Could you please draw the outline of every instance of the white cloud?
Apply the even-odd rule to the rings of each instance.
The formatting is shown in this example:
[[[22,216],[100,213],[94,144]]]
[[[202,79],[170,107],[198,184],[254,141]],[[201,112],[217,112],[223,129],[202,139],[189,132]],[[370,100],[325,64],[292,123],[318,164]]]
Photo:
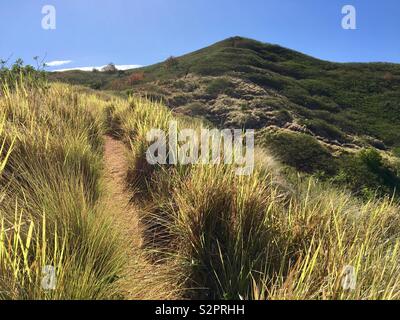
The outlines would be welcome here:
[[[107,65],[103,65],[101,66],[93,66],[79,67],[62,69],[54,70],[54,72],[59,72],[75,70],[88,71],[92,71],[94,68],[100,71],[102,68],[106,66]],[[115,65],[118,70],[125,70],[139,68],[143,66],[139,65]]]
[[[54,60],[56,61],[45,62],[46,66],[53,67],[59,66],[71,63],[73,61],[71,60]]]
[[[116,65],[116,68],[119,70],[125,70],[139,68],[143,66],[141,65]]]

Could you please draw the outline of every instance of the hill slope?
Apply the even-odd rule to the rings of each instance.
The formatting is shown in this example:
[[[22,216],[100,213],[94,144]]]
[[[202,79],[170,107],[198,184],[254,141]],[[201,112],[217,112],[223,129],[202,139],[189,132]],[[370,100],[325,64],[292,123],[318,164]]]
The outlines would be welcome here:
[[[273,300],[298,299],[399,299],[400,276],[399,259],[400,207],[389,199],[378,199],[364,202],[313,178],[296,177],[294,181],[287,180],[278,163],[267,153],[257,147],[253,174],[238,177],[235,164],[220,163],[179,165],[151,164],[147,161],[147,150],[153,142],[147,140],[147,134],[153,127],[168,131],[170,121],[176,121],[179,130],[190,128],[199,134],[204,124],[200,121],[177,115],[164,105],[135,97],[123,99],[79,87],[42,82],[17,71],[16,79],[0,87],[0,218],[0,299],[108,299],[137,298],[268,299]],[[57,280],[47,282],[49,276]]]
[[[399,153],[400,143],[400,65],[385,63],[335,63],[321,60],[278,46],[239,37],[233,37],[189,54],[147,67],[113,74],[82,72],[56,73],[51,75],[52,79],[88,85],[98,89],[116,90],[131,94],[146,95],[151,98],[164,100],[166,104],[176,112],[204,118],[219,127],[238,127],[259,129],[259,141],[269,146],[286,163],[306,172],[320,171],[333,175],[337,173],[341,164],[337,165],[335,160],[349,154],[353,154],[368,146],[378,149],[384,157],[392,158],[392,151]],[[300,155],[294,144],[307,147],[306,153]]]
[[[204,103],[204,110],[199,110],[209,119],[220,124],[230,124],[261,128],[273,124],[279,125],[285,122],[303,124],[314,133],[328,139],[336,138],[339,142],[347,142],[351,140],[347,135],[369,135],[379,139],[389,146],[400,145],[398,126],[400,122],[400,66],[395,64],[381,63],[351,63],[345,64],[322,61],[276,45],[266,44],[245,38],[235,37],[223,41],[201,50],[151,66],[118,74],[111,74],[76,71],[52,74],[51,79],[60,79],[79,84],[93,84],[103,89],[132,89],[136,91],[144,89],[149,93],[166,99],[170,107],[188,107],[188,103],[196,101]],[[281,111],[288,111],[294,120],[288,119],[290,115]],[[336,125],[336,131],[329,125]]]

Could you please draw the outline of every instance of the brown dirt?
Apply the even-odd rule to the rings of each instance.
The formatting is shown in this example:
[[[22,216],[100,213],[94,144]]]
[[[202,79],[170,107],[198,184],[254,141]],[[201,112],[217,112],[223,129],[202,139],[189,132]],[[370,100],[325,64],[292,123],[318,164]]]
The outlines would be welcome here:
[[[106,179],[107,193],[109,197],[109,203],[111,206],[111,214],[115,216],[115,220],[121,223],[122,230],[132,241],[131,245],[139,249],[143,243],[141,234],[142,234],[139,221],[139,216],[138,211],[131,202],[131,197],[132,193],[127,190],[125,182],[128,170],[127,149],[121,141],[109,136],[105,136],[104,158],[105,164]]]
[[[140,221],[140,212],[138,207],[131,201],[133,192],[126,187],[126,179],[128,171],[128,150],[124,143],[109,136],[105,136],[104,157],[105,166],[106,208],[114,220],[116,226],[122,231],[123,235],[126,239],[129,263],[127,274],[122,284],[125,298],[130,299],[174,299],[179,298],[177,293],[178,291],[171,269],[167,265],[155,264],[151,263],[145,248],[143,248],[143,230]]]

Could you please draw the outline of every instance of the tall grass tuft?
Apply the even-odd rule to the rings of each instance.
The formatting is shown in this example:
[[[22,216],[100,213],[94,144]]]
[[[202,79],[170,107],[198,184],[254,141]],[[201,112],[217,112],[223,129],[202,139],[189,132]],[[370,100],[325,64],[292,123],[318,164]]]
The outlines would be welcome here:
[[[28,85],[22,80],[11,87],[4,84],[0,101],[0,118],[2,122],[0,133],[1,148],[0,209],[0,298],[25,299],[109,299],[121,297],[118,279],[124,274],[125,254],[123,241],[101,204],[102,180],[102,138],[104,131],[104,117],[103,108],[107,102],[68,86],[55,84],[47,88],[36,88]],[[55,269],[56,286],[47,290],[42,284],[48,265]]]

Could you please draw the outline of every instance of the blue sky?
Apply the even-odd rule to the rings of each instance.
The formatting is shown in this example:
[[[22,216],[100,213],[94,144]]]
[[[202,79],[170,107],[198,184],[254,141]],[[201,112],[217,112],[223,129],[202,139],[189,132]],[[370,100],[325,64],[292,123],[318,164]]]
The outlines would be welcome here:
[[[28,63],[32,63],[32,56],[46,56],[46,61],[73,61],[61,67],[68,68],[86,66],[99,66],[111,62],[121,65],[146,65],[158,62],[172,55],[177,56],[203,47],[231,36],[238,35],[277,44],[303,52],[322,59],[341,62],[356,61],[377,61],[400,62],[400,0],[201,0],[22,0],[13,0],[2,3],[0,13],[0,58],[8,58],[12,53],[12,60],[21,57]],[[357,30],[345,30],[341,27],[342,7],[348,4],[355,6],[357,14]],[[43,16],[41,12],[43,5],[53,5],[56,9],[56,30],[45,30],[40,26]],[[62,68],[58,66],[49,69]]]

